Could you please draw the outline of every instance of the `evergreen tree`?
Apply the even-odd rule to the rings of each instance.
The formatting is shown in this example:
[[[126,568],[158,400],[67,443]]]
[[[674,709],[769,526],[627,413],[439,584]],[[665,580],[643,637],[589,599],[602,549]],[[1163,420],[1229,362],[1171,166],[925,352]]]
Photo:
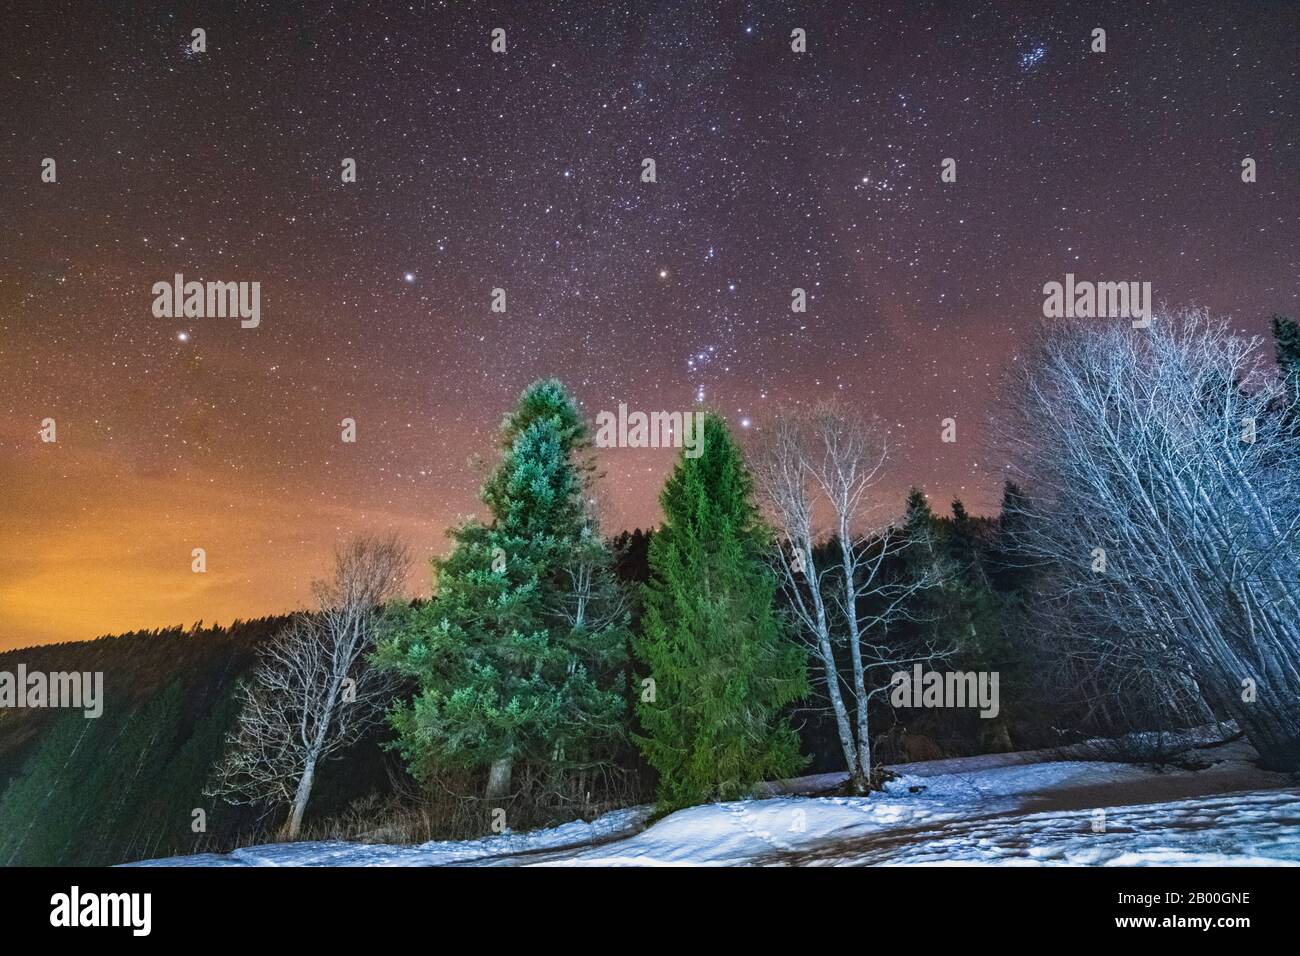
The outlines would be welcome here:
[[[1029,505],[1029,499],[1019,485],[1007,478],[1004,483],[1002,500],[989,560],[991,581],[996,590],[1005,594],[1026,592],[1032,575],[1032,560],[1022,549],[1018,539],[1024,534],[1025,512]]]
[[[971,522],[970,516],[962,501],[958,498],[954,497],[951,505],[952,517],[954,523],[954,527],[961,529],[962,533],[968,535]]]
[[[1286,420],[1294,426],[1300,424],[1300,325],[1284,316],[1275,313],[1272,318],[1272,331],[1274,336],[1276,360],[1289,398],[1289,407],[1286,412]]]
[[[395,617],[379,647],[377,661],[417,680],[415,700],[398,706],[389,717],[399,736],[397,746],[415,777],[423,779],[442,766],[489,770],[487,796],[496,800],[509,794],[514,765],[522,761],[551,774],[598,765],[620,732],[623,701],[617,667],[624,657],[626,618],[618,604],[609,552],[587,507],[591,468],[586,426],[577,407],[559,382],[552,380],[531,384],[502,425],[502,459],[483,487],[482,498],[492,516],[489,524],[471,520],[450,532],[456,546],[447,559],[435,559],[435,599]]]
[[[925,494],[914,486],[907,496],[903,526],[909,546],[902,552],[904,573],[916,577],[938,573],[940,586],[919,592],[912,601],[912,614],[926,640],[938,647],[949,647],[966,657],[976,653],[980,631],[989,614],[986,598],[988,587],[980,558],[982,548],[976,523],[957,497],[952,500],[952,519],[942,518],[934,514]]]
[[[960,499],[954,498],[952,505],[952,518],[943,533],[949,575],[945,587],[951,632],[967,655],[982,665],[988,662],[989,652],[996,641],[998,623],[997,602],[986,571],[986,550],[983,538],[985,523],[970,516]],[[981,665],[978,669],[989,669]]]
[[[935,515],[923,490],[919,487],[913,486],[909,491],[906,501],[904,522],[906,531],[912,540],[916,539],[923,533],[929,534],[934,528]]]
[[[782,707],[808,694],[804,651],[790,640],[773,606],[778,582],[764,560],[773,541],[752,500],[752,478],[723,420],[710,414],[704,423],[702,453],[693,459],[682,454],[660,497],[665,521],[650,542],[650,580],[644,590],[643,630],[635,646],[654,683],[653,699],[644,691],[637,712],[646,735],[636,738],[648,762],[659,771],[659,803],[663,809],[744,796],[756,781],[790,775],[804,765],[795,731],[778,715]]]
[[[215,627],[142,630],[115,637],[0,652],[0,670],[12,671],[21,660],[31,671],[104,673],[103,716],[88,720],[79,710],[33,709],[0,712],[0,864],[96,866],[208,849],[229,850],[261,835],[263,807],[214,807],[202,792],[210,771],[219,758],[239,707],[232,690],[254,660],[257,648],[283,626],[287,618],[275,617]],[[341,765],[338,776],[322,783],[321,812],[341,813],[356,799],[388,785],[388,772],[376,739],[369,738]],[[194,809],[206,810],[205,829],[196,833]]]
[[[141,706],[133,708],[124,694],[116,694],[106,701],[102,717],[88,720],[76,710],[63,716],[0,800],[0,860],[0,865],[53,865],[75,860],[82,865],[103,865],[122,861],[135,832],[142,826],[158,822],[141,820],[138,808],[153,795],[153,790],[166,765],[178,727],[182,694],[180,684],[174,683]]]
[[[1008,478],[1004,482],[1004,486],[999,518],[1000,525],[1005,529],[1009,522],[1014,522],[1018,514],[1028,507],[1028,498],[1018,484]]]
[[[940,546],[940,519],[935,515],[923,490],[916,485],[908,491],[902,525],[902,538],[906,543],[898,552],[899,572],[910,578],[919,578],[931,573],[947,559]],[[911,604],[917,620],[922,622],[935,620],[937,613],[934,606],[939,599],[934,589],[926,589],[913,596]]]
[[[653,536],[653,530],[643,531],[638,527],[633,532],[624,531],[614,538],[611,545],[615,558],[615,570],[620,580],[626,583],[639,585],[645,583],[649,577],[648,553],[650,540]]]
[[[1300,325],[1279,313],[1272,316],[1272,330],[1275,340],[1276,359],[1284,377],[1292,381],[1300,375]]]
[[[79,772],[86,762],[73,763],[89,736],[102,745],[101,724],[111,722],[113,714],[94,720],[87,720],[78,712],[67,712],[47,730],[39,746],[0,797],[0,866],[54,865],[64,863],[72,857],[63,851],[73,839],[72,828],[74,816],[81,804],[77,799],[81,792]]]
[[[952,577],[963,585],[970,585],[983,578],[983,566],[982,557],[983,545],[980,539],[982,525],[970,516],[960,498],[954,498],[951,505],[952,517],[943,530],[944,549],[945,555],[952,566]]]

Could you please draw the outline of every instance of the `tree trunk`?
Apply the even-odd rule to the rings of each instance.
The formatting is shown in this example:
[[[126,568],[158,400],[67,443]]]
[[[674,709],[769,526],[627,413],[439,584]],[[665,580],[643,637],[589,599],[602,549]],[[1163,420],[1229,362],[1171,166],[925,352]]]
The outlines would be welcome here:
[[[845,606],[853,675],[853,690],[855,694],[857,750],[854,762],[850,764],[850,781],[853,791],[858,794],[865,794],[869,788],[870,752],[868,710],[869,698],[865,685],[865,672],[862,658],[857,605],[857,583],[850,524],[850,513],[846,504],[839,502],[837,508]]]
[[[858,749],[858,770],[857,775],[853,780],[855,793],[865,794],[870,788],[871,760],[871,745],[866,713],[866,701],[860,702]]]
[[[311,759],[307,764],[298,785],[287,830],[287,836],[290,841],[297,839],[301,829],[301,824],[314,782],[315,760]]]
[[[855,766],[849,776],[848,782],[848,786],[851,792],[855,795],[864,796],[869,793],[869,781],[867,775],[860,766]]]
[[[1262,686],[1259,702],[1248,704],[1236,701],[1231,709],[1246,738],[1260,755],[1260,765],[1266,769],[1283,772],[1294,772],[1300,768],[1300,708],[1278,695],[1271,702],[1265,703],[1272,687]]]
[[[855,743],[848,715],[839,686],[840,679],[829,640],[823,635],[819,635],[819,653],[826,676],[827,689],[833,712],[846,766],[851,778],[858,774],[858,765]]]
[[[831,703],[850,781],[856,781],[861,775],[857,757],[857,750],[847,710],[841,694],[840,678],[835,660],[826,611],[819,584],[815,583],[809,588],[816,615],[812,627],[816,640],[818,653],[824,669],[828,696]],[[805,565],[809,570],[809,577],[815,581],[816,575],[814,556],[810,540],[804,538],[801,547]]]
[[[509,795],[511,784],[513,757],[509,755],[493,761],[490,767],[486,795],[488,801],[503,799]]]

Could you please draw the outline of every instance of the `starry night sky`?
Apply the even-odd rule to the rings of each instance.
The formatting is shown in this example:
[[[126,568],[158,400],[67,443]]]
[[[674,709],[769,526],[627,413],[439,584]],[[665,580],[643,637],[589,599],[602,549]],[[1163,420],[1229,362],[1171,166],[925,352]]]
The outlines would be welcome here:
[[[501,415],[531,379],[559,375],[588,410],[715,408],[752,435],[776,405],[839,395],[890,424],[896,449],[886,491],[901,501],[908,484],[923,484],[940,510],[957,494],[976,512],[996,507],[1002,470],[983,439],[999,376],[1041,314],[1044,282],[1078,278],[1151,281],[1156,302],[1204,305],[1262,333],[1271,312],[1300,313],[1300,85],[1296,81],[1300,3],[856,2],[132,3],[15,0],[0,18],[0,598],[0,648],[142,627],[253,616],[298,607],[337,539],[358,531],[400,530],[420,555],[444,549],[446,524],[470,513]],[[261,327],[241,330],[237,319],[154,319],[151,286],[180,272],[188,279],[261,282]],[[606,531],[653,523],[671,450],[602,452]],[[191,574],[191,548],[206,548],[209,573]],[[38,441],[42,418],[57,419],[59,442]],[[943,417],[957,418],[957,444],[939,442]],[[507,314],[489,311],[491,288],[507,289]],[[1093,27],[1107,29],[1107,53],[1088,52]],[[791,313],[791,288],[810,293],[808,313]],[[342,418],[357,419],[358,443],[340,443]],[[491,28],[507,30],[507,53],[489,51]],[[207,53],[189,52],[192,28],[207,30]],[[807,30],[808,53],[790,52],[792,28]],[[656,159],[658,183],[640,182],[642,158]],[[1240,181],[1244,156],[1258,161],[1258,183]],[[43,157],[57,160],[57,183],[39,181]],[[341,183],[343,157],[357,159],[358,182]],[[943,158],[957,159],[957,183],[939,181]],[[418,561],[411,592],[428,591],[428,569]]]

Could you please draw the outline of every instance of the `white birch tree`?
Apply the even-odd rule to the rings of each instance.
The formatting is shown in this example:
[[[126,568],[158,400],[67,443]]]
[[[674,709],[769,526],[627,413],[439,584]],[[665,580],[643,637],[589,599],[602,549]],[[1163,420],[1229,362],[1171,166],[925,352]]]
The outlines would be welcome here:
[[[275,802],[289,805],[286,836],[296,840],[320,764],[353,743],[382,718],[395,690],[392,678],[370,665],[367,659],[374,645],[377,619],[385,603],[400,596],[410,560],[406,549],[394,535],[385,538],[357,537],[337,550],[333,576],[313,583],[317,610],[297,614],[263,649],[250,678],[241,682],[236,693],[242,709],[208,792],[233,802]]]
[[[824,681],[852,790],[861,794],[869,790],[872,758],[869,707],[872,698],[889,690],[889,675],[903,665],[942,657],[946,653],[929,646],[918,653],[902,653],[890,641],[890,627],[914,618],[915,596],[941,582],[942,570],[938,563],[926,564],[920,573],[901,576],[895,573],[899,552],[922,543],[911,540],[892,522],[881,522],[871,492],[882,478],[889,450],[883,434],[856,414],[838,404],[826,403],[807,411],[785,411],[777,415],[756,457],[755,479],[784,545],[777,553],[777,571],[800,631],[810,646]],[[836,654],[842,647],[848,650],[849,673],[842,673]],[[830,545],[819,559],[819,545]]]
[[[1155,660],[1172,681],[1165,692],[1194,686],[1216,713],[1233,716],[1269,766],[1286,769],[1300,767],[1300,447],[1288,421],[1287,394],[1262,361],[1260,340],[1239,335],[1201,310],[1159,314],[1148,329],[1092,324],[1059,324],[1047,329],[1028,361],[1020,363],[1015,392],[1000,431],[1032,497],[1018,519],[1020,546],[1046,569],[1048,605],[1100,661],[1136,670]]]

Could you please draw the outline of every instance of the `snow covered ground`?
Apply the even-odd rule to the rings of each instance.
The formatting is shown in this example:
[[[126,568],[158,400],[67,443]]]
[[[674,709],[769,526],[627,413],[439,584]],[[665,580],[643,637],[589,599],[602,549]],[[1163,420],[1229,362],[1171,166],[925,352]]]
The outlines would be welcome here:
[[[137,866],[435,866],[472,863],[486,858],[527,854],[543,850],[590,847],[595,842],[635,833],[643,828],[651,810],[647,805],[608,813],[591,822],[575,821],[557,827],[518,833],[511,832],[465,841],[436,841],[418,845],[357,843],[338,841],[267,844],[238,849],[228,854],[204,854],[170,857],[126,865]]]
[[[1191,751],[1202,769],[1157,769],[1126,763],[1056,759],[1048,752],[995,755],[896,766],[898,778],[868,797],[815,796],[840,783],[839,775],[803,778],[772,787],[773,797],[696,807],[674,813],[646,828],[649,808],[632,808],[546,830],[416,846],[304,843],[252,847],[231,853],[169,858],[135,865],[357,866],[500,865],[584,866],[1013,864],[1120,865],[1300,865],[1300,780],[1256,768],[1250,747],[1239,741]]]

